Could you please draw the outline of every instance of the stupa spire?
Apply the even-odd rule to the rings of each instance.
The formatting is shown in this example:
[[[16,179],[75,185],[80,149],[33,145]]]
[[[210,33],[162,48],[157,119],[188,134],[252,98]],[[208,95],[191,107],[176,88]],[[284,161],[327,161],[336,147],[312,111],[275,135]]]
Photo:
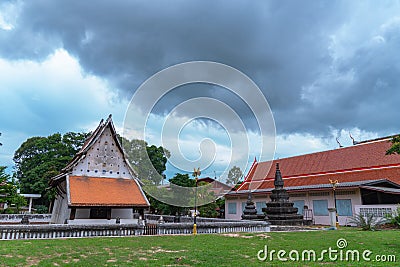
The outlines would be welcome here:
[[[284,182],[283,181],[281,172],[279,168],[279,163],[276,163],[276,167],[275,178],[274,183],[275,189],[282,189],[284,185]]]

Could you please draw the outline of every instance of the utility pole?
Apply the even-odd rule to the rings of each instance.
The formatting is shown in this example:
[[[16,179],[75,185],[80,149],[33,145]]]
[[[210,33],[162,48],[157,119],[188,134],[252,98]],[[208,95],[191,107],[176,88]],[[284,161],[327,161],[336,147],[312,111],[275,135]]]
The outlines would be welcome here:
[[[334,200],[334,207],[336,211],[335,210],[336,216],[336,226],[337,230],[339,228],[338,215],[336,200],[336,190],[335,192],[337,185],[338,184],[339,184],[338,180],[332,181],[334,180],[329,179],[330,183],[332,184]]]
[[[197,235],[197,226],[196,222],[197,214],[197,190],[198,176],[202,175],[201,174],[200,168],[194,168],[193,176],[195,177],[195,194],[194,217],[193,231],[193,235]]]

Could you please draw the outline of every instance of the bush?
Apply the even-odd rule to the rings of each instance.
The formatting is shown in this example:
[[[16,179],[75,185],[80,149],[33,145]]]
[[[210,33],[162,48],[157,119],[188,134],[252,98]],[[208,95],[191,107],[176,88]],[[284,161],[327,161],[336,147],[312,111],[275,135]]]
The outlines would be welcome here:
[[[386,223],[398,227],[396,228],[400,228],[400,206],[398,206],[395,212],[391,214],[386,214]]]
[[[49,211],[48,210],[47,206],[41,205],[35,205],[34,208],[36,209],[36,213],[41,214],[45,214]]]
[[[4,214],[18,214],[18,210],[15,208],[10,207],[4,210]]]
[[[368,231],[375,231],[377,226],[383,223],[383,222],[379,220],[380,219],[373,215],[375,214],[369,213],[371,214],[366,214],[366,216],[360,215],[362,214],[357,214],[351,218],[349,222],[355,224],[363,230]]]

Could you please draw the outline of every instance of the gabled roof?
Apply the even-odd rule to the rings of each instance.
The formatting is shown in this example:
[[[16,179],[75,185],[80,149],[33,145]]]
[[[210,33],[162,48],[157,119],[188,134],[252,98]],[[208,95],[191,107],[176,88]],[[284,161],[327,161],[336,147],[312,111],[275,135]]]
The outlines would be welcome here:
[[[67,181],[68,189],[67,187],[68,205],[71,206],[78,207],[97,206],[120,207],[147,207],[150,205],[143,193],[140,187],[135,179],[111,178],[105,178],[81,176],[68,176]]]
[[[275,169],[270,167],[279,162],[281,167],[283,180],[287,189],[296,187],[309,188],[330,184],[329,179],[333,180],[337,180],[341,183],[352,183],[366,181],[385,179],[400,185],[400,155],[386,155],[386,152],[391,146],[390,138],[382,138],[384,139],[373,140],[369,142],[362,142],[352,146],[343,148],[297,156],[285,158],[277,160],[262,162],[254,162],[244,181],[236,191],[247,190],[262,190],[274,188],[273,182],[275,174]]]
[[[229,190],[233,187],[229,185],[215,179],[210,177],[203,177],[205,178],[200,178],[198,179],[198,183],[203,182],[210,184],[212,184],[212,187],[215,188],[220,188],[224,190]]]
[[[105,129],[110,128],[111,133],[116,145],[122,153],[123,159],[127,166],[131,176],[136,178],[137,176],[136,172],[133,169],[126,158],[125,154],[120,141],[117,134],[113,123],[111,113],[106,121],[101,120],[98,126],[86,140],[79,151],[75,155],[72,160],[68,163],[66,167],[62,169],[61,173],[54,177],[50,181],[50,185],[54,187],[58,185],[60,181],[63,181],[68,173],[70,173],[74,166],[78,164],[81,159],[85,157],[90,148],[95,144],[101,136]]]
[[[117,134],[113,123],[111,113],[105,123],[103,119],[102,119],[99,124],[97,128],[93,132],[86,140],[81,148],[74,157],[71,161],[62,171],[66,172],[71,170],[87,152],[97,141],[101,136],[105,129],[110,128],[112,135],[113,138],[116,143],[117,146],[122,153],[124,153],[122,146]],[[124,159],[129,167],[129,163],[126,159],[125,155],[123,155]],[[135,177],[136,175],[133,170],[134,169],[129,169],[134,173],[131,174]]]

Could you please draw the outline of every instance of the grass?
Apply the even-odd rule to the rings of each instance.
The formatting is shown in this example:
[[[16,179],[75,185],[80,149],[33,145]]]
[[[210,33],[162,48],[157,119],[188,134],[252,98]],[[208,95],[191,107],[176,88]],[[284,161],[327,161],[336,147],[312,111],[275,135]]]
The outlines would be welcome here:
[[[327,254],[323,263],[326,267],[336,265],[345,266],[398,266],[400,261],[400,230],[394,230],[369,232],[356,229],[342,228],[336,231],[292,232],[244,233],[220,235],[174,236],[145,236],[114,238],[84,238],[68,239],[0,241],[0,266],[125,266],[268,266],[319,266],[322,262],[282,262],[278,260],[275,253],[272,263],[268,259],[264,262],[257,260],[257,253],[267,245],[269,250],[284,250],[288,252],[295,249],[299,251],[312,249],[316,251],[318,257],[323,249],[337,249],[336,241],[340,238],[346,239],[348,245],[343,251],[356,249],[361,252],[367,249],[372,251],[370,258],[375,260],[375,255],[395,255],[397,263],[368,262],[361,260],[360,262],[330,261]]]

